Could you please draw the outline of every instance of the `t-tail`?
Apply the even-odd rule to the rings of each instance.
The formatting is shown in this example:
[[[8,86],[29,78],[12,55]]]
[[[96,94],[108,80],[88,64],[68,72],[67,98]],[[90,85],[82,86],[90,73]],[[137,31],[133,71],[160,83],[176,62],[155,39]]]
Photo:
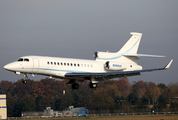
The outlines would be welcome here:
[[[139,57],[165,57],[163,56],[153,55],[141,54],[137,54],[137,53],[139,46],[142,36],[142,33],[132,32],[129,34],[133,35],[131,37],[126,43],[119,51],[114,53],[112,52],[102,52],[98,51],[94,53],[94,58],[95,56],[96,60],[113,61],[122,61],[124,63],[126,62],[137,64]]]
[[[117,53],[117,54],[128,55],[137,55],[138,48],[141,40],[142,34],[143,33],[138,33],[132,32],[129,34],[133,35],[131,37],[127,42]]]

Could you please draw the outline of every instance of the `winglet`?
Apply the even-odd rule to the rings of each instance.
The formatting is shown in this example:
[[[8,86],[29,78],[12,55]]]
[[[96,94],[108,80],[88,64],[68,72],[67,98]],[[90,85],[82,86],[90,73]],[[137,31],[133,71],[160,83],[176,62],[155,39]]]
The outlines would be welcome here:
[[[172,60],[162,69],[168,69],[172,63],[173,62],[173,58]]]

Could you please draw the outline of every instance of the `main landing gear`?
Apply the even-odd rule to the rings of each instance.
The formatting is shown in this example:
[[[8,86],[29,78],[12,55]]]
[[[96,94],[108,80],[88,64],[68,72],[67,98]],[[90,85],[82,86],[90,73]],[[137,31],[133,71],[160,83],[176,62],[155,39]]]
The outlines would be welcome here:
[[[72,89],[78,89],[79,88],[79,84],[77,83],[73,83],[72,85]]]
[[[73,79],[71,80],[66,84],[73,84],[71,85],[72,89],[78,89],[79,88],[79,84],[75,82],[77,81]]]
[[[100,81],[96,81],[95,78],[91,78],[89,86],[91,88],[96,88],[97,87],[97,83]]]
[[[75,82],[77,81],[75,80],[71,80],[66,84],[72,84],[71,87],[73,89],[78,89],[79,88],[79,84]],[[90,82],[89,87],[92,88],[96,88],[97,86],[97,82]]]
[[[89,87],[92,88],[96,88],[97,87],[97,83],[94,83],[90,82]]]
[[[73,82],[71,86],[72,88],[73,89],[78,89],[79,88],[79,84],[75,82],[74,83]],[[92,88],[96,88],[97,87],[97,83],[94,83],[90,82],[89,87]]]

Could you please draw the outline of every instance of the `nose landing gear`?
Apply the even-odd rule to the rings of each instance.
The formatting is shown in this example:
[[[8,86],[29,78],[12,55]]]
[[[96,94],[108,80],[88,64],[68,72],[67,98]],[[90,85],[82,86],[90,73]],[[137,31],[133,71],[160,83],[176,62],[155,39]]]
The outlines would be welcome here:
[[[23,80],[23,84],[26,84],[27,81],[25,80]]]
[[[28,78],[27,74],[24,74],[24,77],[23,84],[26,84],[27,83],[26,79]]]

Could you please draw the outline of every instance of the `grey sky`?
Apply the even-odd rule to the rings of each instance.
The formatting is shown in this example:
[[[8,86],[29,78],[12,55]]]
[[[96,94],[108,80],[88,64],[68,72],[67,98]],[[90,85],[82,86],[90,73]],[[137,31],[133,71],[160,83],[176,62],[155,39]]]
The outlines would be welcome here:
[[[170,69],[163,71],[144,73],[140,76],[134,77],[129,77],[130,82],[141,80],[150,82],[167,84],[178,81],[177,73],[178,67],[178,46],[177,48],[178,42],[177,38],[178,36],[178,1],[176,0],[134,0],[89,0],[87,1],[81,0],[27,0],[29,1],[20,0],[1,0],[0,4],[0,71],[1,75],[0,80],[5,80],[16,81],[24,77],[21,75],[15,75],[3,69],[3,66],[8,63],[15,61],[18,57],[26,55],[43,55],[48,56],[76,58],[93,59],[93,53],[96,51],[106,51],[108,50],[112,52],[118,51],[127,41],[131,37],[130,32],[142,32],[143,34],[138,53],[165,55],[165,58],[143,58],[139,60],[139,64],[143,66],[143,68],[150,68],[163,67],[173,57],[174,61]],[[30,79],[39,80],[46,77],[44,76],[40,76],[34,78],[29,74]]]

